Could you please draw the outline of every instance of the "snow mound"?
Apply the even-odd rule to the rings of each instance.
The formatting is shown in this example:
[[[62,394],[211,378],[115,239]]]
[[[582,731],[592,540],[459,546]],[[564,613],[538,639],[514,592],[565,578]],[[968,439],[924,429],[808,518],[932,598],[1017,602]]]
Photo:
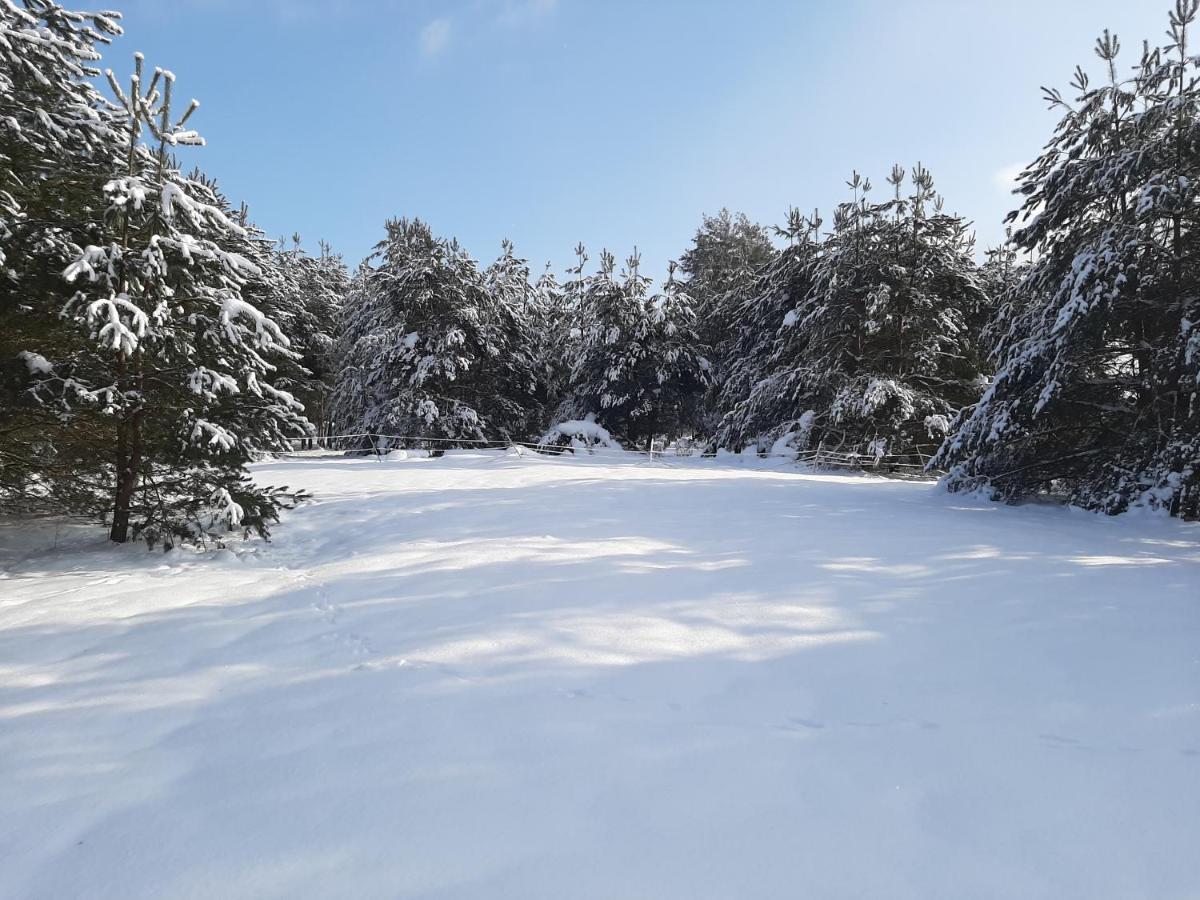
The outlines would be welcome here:
[[[574,449],[588,449],[596,447],[619,451],[623,449],[607,430],[596,421],[594,414],[589,414],[583,419],[567,420],[552,426],[541,439],[540,443],[553,446],[560,446],[567,442]]]

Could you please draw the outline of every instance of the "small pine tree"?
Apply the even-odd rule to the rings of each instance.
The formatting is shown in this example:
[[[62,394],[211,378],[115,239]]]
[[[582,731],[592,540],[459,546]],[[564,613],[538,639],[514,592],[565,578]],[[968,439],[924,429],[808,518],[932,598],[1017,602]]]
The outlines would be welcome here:
[[[197,133],[184,127],[198,105],[194,100],[178,119],[172,114],[173,74],[157,69],[147,82],[139,53],[127,93],[107,71],[117,101],[125,143],[102,190],[105,217],[62,273],[76,291],[66,307],[68,318],[87,339],[38,387],[68,417],[76,407],[86,407],[95,457],[102,462],[95,483],[111,493],[111,540],[122,543],[132,536],[169,546],[177,539],[205,539],[236,530],[266,534],[268,525],[297,494],[253,484],[244,468],[256,450],[281,449],[309,427],[295,398],[269,384],[273,360],[289,356],[288,341],[277,324],[244,298],[243,289],[262,274],[249,259],[255,254],[252,235],[229,217],[226,204],[208,181],[183,177],[168,152],[176,146],[203,144]],[[141,138],[147,130],[157,144],[151,148]]]

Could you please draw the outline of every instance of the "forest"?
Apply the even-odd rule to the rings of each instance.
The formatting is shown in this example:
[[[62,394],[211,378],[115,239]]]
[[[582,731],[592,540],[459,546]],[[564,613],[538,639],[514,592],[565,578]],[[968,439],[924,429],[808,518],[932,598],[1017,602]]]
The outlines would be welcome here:
[[[123,69],[109,46],[123,33],[118,13],[77,13],[48,0],[0,3],[0,512],[73,516],[103,524],[112,540],[162,546],[268,532],[282,511],[306,499],[303,489],[257,484],[246,471],[252,461],[323,436],[359,436],[362,449],[397,439],[467,446],[480,442],[567,443],[603,432],[624,447],[797,454],[817,448],[861,461],[862,468],[919,467],[953,490],[1013,502],[1046,497],[1110,515],[1141,507],[1186,519],[1200,518],[1200,87],[1192,42],[1200,0],[1176,1],[1165,41],[1128,51],[1107,31],[1096,42],[1094,60],[1044,97],[1060,119],[1041,152],[1019,175],[1005,245],[976,247],[972,223],[938,192],[933,174],[914,159],[883,173],[850,173],[843,202],[824,213],[782,196],[783,224],[766,226],[724,209],[704,219],[659,281],[643,270],[633,234],[622,252],[576,246],[574,265],[560,273],[528,262],[508,240],[490,264],[476,261],[452,236],[434,234],[417,210],[397,211],[370,257],[352,266],[325,243],[311,256],[299,237],[272,239],[202,165],[201,113],[170,72],[135,56]]]

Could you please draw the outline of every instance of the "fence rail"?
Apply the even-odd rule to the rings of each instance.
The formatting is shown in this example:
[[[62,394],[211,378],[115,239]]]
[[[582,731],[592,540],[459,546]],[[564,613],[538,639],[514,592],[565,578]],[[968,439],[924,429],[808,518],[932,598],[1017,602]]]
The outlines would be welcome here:
[[[279,456],[315,455],[319,454],[379,456],[398,450],[423,450],[439,456],[447,450],[460,449],[501,450],[518,447],[540,454],[557,455],[565,453],[601,457],[628,457],[633,454],[668,463],[672,458],[715,458],[727,455],[720,451],[697,452],[692,447],[654,446],[648,450],[623,450],[600,445],[560,444],[520,441],[450,438],[369,433],[325,435],[291,440],[291,452],[272,454]],[[934,475],[939,471],[927,469],[928,459],[920,454],[878,456],[830,450],[819,448],[799,451],[794,458],[796,462],[818,469],[831,469],[911,476]]]

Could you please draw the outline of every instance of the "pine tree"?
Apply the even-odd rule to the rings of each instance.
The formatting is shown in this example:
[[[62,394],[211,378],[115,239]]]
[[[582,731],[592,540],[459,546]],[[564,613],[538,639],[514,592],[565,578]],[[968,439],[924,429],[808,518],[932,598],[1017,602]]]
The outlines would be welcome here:
[[[358,275],[347,302],[342,336],[341,363],[332,401],[334,420],[342,432],[465,441],[522,439],[530,432],[533,376],[514,299],[516,273],[525,265],[508,252],[491,274],[492,288],[504,294],[495,298],[482,272],[456,242],[436,238],[422,221],[403,219],[387,223],[388,235]]]
[[[1043,154],[1020,175],[1018,191],[1026,201],[1009,219],[1024,223],[1013,233],[1013,247],[1033,255],[1027,271],[995,322],[997,375],[976,407],[964,413],[936,460],[951,469],[946,483],[952,490],[985,489],[998,498],[1016,499],[1043,492],[1057,494],[1080,506],[1115,513],[1138,504],[1189,517],[1200,515],[1200,405],[1200,241],[1196,211],[1200,206],[1200,91],[1190,41],[1197,14],[1198,0],[1178,0],[1170,16],[1170,42],[1159,48],[1146,47],[1131,78],[1118,76],[1119,41],[1106,31],[1095,47],[1107,78],[1095,86],[1082,68],[1075,69],[1073,102],[1056,90],[1046,90],[1048,102],[1063,115]]]
[[[743,212],[733,216],[728,209],[723,209],[715,216],[705,215],[690,247],[679,258],[679,272],[698,319],[700,341],[719,378],[736,359],[729,359],[732,345],[730,338],[736,327],[740,312],[758,276],[775,257],[776,251],[767,228],[752,222]]]
[[[274,385],[290,392],[304,405],[307,416],[318,433],[327,432],[329,396],[332,390],[335,373],[335,347],[338,322],[349,288],[349,277],[344,263],[326,242],[320,242],[320,256],[310,257],[301,247],[299,235],[293,235],[290,248],[282,239],[260,266],[269,276],[264,286],[265,296],[255,302],[274,319],[291,339],[296,358],[281,365],[271,381]]]
[[[966,221],[944,213],[928,172],[918,165],[911,177],[911,192],[903,194],[906,173],[897,165],[888,179],[895,195],[881,204],[870,201],[871,183],[856,173],[849,183],[854,198],[836,209],[831,233],[817,243],[810,223],[794,215],[790,231],[799,238],[764,282],[761,303],[767,310],[780,295],[796,299],[796,305],[784,315],[762,373],[732,406],[718,437],[763,445],[785,438],[870,460],[891,457],[893,464],[921,464],[936,448],[957,410],[977,398],[980,385],[978,335],[971,331],[969,317],[989,302],[980,285]]]
[[[795,328],[796,309],[811,290],[813,265],[820,250],[821,219],[818,212],[807,218],[794,209],[789,212],[789,225],[779,231],[788,241],[788,246],[778,253],[746,290],[746,296],[735,304],[736,294],[729,294],[729,334],[724,363],[717,373],[708,403],[718,419],[712,434],[711,446],[721,448],[756,446],[786,434],[804,443],[810,431],[812,418],[800,378],[802,371],[797,364],[804,356],[804,334]]]
[[[547,385],[541,376],[535,336],[537,294],[530,282],[530,273],[527,261],[516,256],[512,241],[503,240],[501,256],[484,272],[485,289],[489,299],[491,342],[498,352],[485,361],[485,374],[491,383],[491,394],[482,404],[482,411],[491,422],[502,423],[501,431],[507,440],[531,437],[543,424]]]
[[[547,262],[545,269],[534,285],[531,308],[529,341],[532,347],[535,364],[535,377],[539,386],[539,428],[543,430],[553,423],[549,421],[566,396],[570,372],[568,362],[571,353],[574,312],[571,307],[569,292],[558,281]]]
[[[702,396],[708,381],[708,363],[701,352],[691,301],[674,277],[674,264],[663,295],[650,295],[651,280],[641,273],[640,257],[635,248],[619,278],[615,275],[615,257],[603,250],[599,270],[580,282],[578,320],[583,324],[576,331],[567,399],[559,408],[558,420],[583,420],[589,415],[615,434],[632,444],[648,445],[660,435],[674,435],[695,425]],[[580,271],[586,256],[579,248]]]
[[[56,406],[39,398],[36,387],[50,378],[70,378],[63,360],[82,343],[78,334],[59,314],[72,293],[59,274],[74,258],[74,243],[83,242],[100,227],[105,208],[96,202],[96,189],[106,181],[119,139],[119,123],[90,80],[99,76],[99,49],[121,32],[116,14],[77,14],[45,0],[0,4],[0,507],[17,511],[65,511],[89,505],[95,488],[78,462],[94,457],[89,430],[76,418],[68,423]]]
[[[640,340],[645,348],[643,370],[641,374],[643,397],[641,418],[648,442],[660,436],[668,439],[699,431],[703,424],[703,403],[707,389],[711,383],[711,363],[705,355],[692,298],[676,276],[677,264],[671,261],[661,293],[648,299],[644,333]]]
[[[249,259],[254,255],[253,236],[229,217],[226,204],[209,182],[182,176],[169,153],[181,145],[201,146],[202,139],[184,126],[198,105],[194,100],[177,120],[172,114],[173,74],[157,69],[146,83],[139,53],[127,93],[110,71],[106,73],[117,100],[124,145],[108,179],[96,192],[106,206],[104,218],[61,275],[76,288],[65,315],[86,338],[39,386],[39,395],[70,420],[80,408],[95,433],[88,435],[101,466],[94,482],[112,495],[110,539],[122,543],[132,536],[169,546],[177,539],[204,539],[235,530],[264,534],[281,507],[295,501],[295,493],[254,485],[244,469],[256,450],[286,449],[288,436],[303,434],[309,426],[296,399],[268,383],[274,360],[289,356],[288,341],[277,325],[243,297],[243,289],[262,274]],[[142,141],[148,131],[157,144],[153,148]]]
[[[637,372],[643,350],[637,338],[644,330],[644,303],[646,295],[646,280],[638,273],[636,260],[632,257],[622,280],[616,276],[615,257],[605,249],[601,254],[599,270],[578,282],[578,333],[571,366],[569,398],[557,419],[583,419],[586,414],[593,414],[601,424],[616,434],[629,437],[631,420],[641,400]],[[586,256],[580,251],[581,267]]]

